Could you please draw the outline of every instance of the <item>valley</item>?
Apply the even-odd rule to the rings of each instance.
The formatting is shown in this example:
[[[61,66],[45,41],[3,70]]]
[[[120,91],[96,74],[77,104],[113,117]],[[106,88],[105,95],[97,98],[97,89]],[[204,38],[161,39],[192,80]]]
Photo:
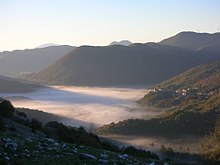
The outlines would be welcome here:
[[[24,93],[0,93],[0,95],[6,97],[12,102],[15,107],[22,107],[41,110],[45,112],[51,113],[57,115],[67,117],[74,120],[62,121],[62,122],[68,125],[75,126],[79,126],[81,125],[87,127],[93,126],[94,127],[100,126],[104,124],[109,124],[112,122],[116,122],[127,119],[134,118],[150,118],[160,113],[160,111],[151,110],[150,108],[142,107],[137,104],[136,101],[143,97],[149,90],[142,88],[111,88],[89,87],[58,86],[50,86],[50,88],[46,88],[40,89],[34,92]],[[77,123],[77,120],[82,122]]]
[[[34,137],[35,142],[41,137],[47,142],[46,136],[56,140],[61,147],[63,142],[73,144],[81,144],[99,149],[107,149],[117,156],[117,153],[128,153],[143,158],[153,158],[153,161],[161,163],[167,160],[172,164],[185,162],[184,163],[195,164],[206,161],[214,163],[219,161],[219,105],[220,71],[219,54],[220,50],[218,46],[219,34],[203,34],[191,32],[183,32],[157,43],[132,43],[128,41],[114,42],[108,46],[83,46],[75,47],[62,45],[50,46],[43,48],[5,52],[0,53],[0,60],[1,68],[0,85],[1,111],[7,113],[7,105],[16,112],[8,116],[3,115],[0,119],[0,136],[9,137],[9,141],[23,141],[26,135],[29,139]],[[96,156],[102,158],[102,154],[86,156],[81,153],[74,157],[74,161],[80,161],[88,158],[97,161]],[[190,40],[199,40],[200,36],[204,40],[192,47],[188,44],[182,44]],[[5,156],[4,160],[10,158],[17,160],[8,149],[4,147],[11,158]],[[7,138],[0,138],[2,143],[8,143]],[[53,160],[57,155],[52,154],[48,158]],[[38,162],[40,155],[32,155]],[[76,151],[69,150],[68,154],[72,155]],[[123,156],[119,155],[119,161],[124,160]],[[59,151],[64,152],[65,147]],[[44,63],[38,63],[44,59]],[[25,133],[24,137],[21,132]]]

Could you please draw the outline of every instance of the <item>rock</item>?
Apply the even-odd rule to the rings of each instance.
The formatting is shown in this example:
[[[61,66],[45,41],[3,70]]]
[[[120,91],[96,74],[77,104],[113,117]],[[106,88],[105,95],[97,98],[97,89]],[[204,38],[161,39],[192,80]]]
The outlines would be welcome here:
[[[28,138],[25,138],[26,141],[30,143],[34,141]]]
[[[56,142],[54,144],[55,146],[59,146],[60,144]]]
[[[2,139],[5,144],[4,145],[5,148],[8,148],[14,151],[16,151],[18,146],[16,142],[13,140],[9,138],[4,138]]]
[[[66,149],[67,147],[68,146],[64,143],[62,146],[62,148]]]
[[[98,159],[94,156],[86,153],[84,153],[80,155],[81,158],[86,159],[91,159],[96,160]]]
[[[108,163],[108,160],[104,159],[99,159],[99,163]]]
[[[153,162],[148,165],[155,165],[155,163]]]
[[[119,157],[120,159],[124,159],[123,160],[128,158],[129,156],[126,154],[121,155],[120,153]]]
[[[7,156],[6,156],[3,158],[7,161],[9,161],[11,159]]]
[[[84,147],[80,145],[79,148],[84,149]]]
[[[102,154],[99,156],[103,159],[108,159],[108,155],[104,154]]]

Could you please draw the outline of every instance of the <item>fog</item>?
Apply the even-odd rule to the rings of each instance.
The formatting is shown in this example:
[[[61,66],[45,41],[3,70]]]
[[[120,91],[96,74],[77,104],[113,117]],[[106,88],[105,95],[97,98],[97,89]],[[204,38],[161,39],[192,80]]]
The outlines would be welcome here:
[[[113,122],[117,122],[125,119],[134,118],[149,118],[156,115],[158,112],[147,109],[139,106],[136,101],[143,97],[149,91],[145,89],[125,88],[109,88],[87,87],[78,87],[70,86],[72,87],[60,86],[52,86],[54,87],[41,89],[31,93],[23,93],[5,94],[1,94],[2,96],[12,98],[17,98],[15,99],[10,99],[15,107],[22,107],[41,110],[47,112],[77,120],[83,122],[76,123],[75,121],[67,120],[62,122],[69,125],[80,125],[87,126],[92,124],[94,126],[99,126]],[[83,125],[82,123],[88,123]]]
[[[164,145],[166,147],[172,147],[173,150],[179,152],[183,152],[198,153],[199,146],[202,139],[203,138],[197,137],[187,137],[177,138],[173,139],[175,138],[168,139],[170,138],[154,137],[146,137],[136,136],[116,135],[112,134],[110,135],[101,135],[102,138],[107,139],[116,144],[123,147],[123,146],[127,146],[131,145],[136,147],[139,148],[148,150],[153,151],[159,153],[161,148],[161,145]]]

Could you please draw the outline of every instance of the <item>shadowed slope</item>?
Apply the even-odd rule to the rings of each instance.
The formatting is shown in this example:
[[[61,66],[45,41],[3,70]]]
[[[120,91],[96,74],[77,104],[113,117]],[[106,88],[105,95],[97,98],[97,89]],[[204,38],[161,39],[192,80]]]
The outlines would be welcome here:
[[[39,48],[35,49],[17,50],[9,52],[4,52],[0,53],[0,75],[2,75],[12,77],[17,77],[21,75],[21,72],[36,72],[36,73],[57,61],[58,59],[66,54],[74,48],[75,47],[69,46],[51,46],[53,47]]]
[[[104,85],[108,86],[119,85],[148,85],[160,82],[173,76],[191,67],[208,62],[207,57],[201,57],[195,52],[182,49],[154,43],[150,43],[146,44],[135,44],[128,46],[113,46],[101,47],[83,46],[75,49],[63,57],[54,64],[43,70],[39,73],[30,78],[30,80],[53,84],[67,84],[76,85],[97,86]]]
[[[167,45],[184,48],[186,49],[195,50],[201,48],[205,46],[207,46],[215,44],[219,44],[220,42],[220,33],[212,33],[214,34],[205,33],[187,32],[181,32],[174,36],[167,39],[162,40],[160,43],[160,44]]]

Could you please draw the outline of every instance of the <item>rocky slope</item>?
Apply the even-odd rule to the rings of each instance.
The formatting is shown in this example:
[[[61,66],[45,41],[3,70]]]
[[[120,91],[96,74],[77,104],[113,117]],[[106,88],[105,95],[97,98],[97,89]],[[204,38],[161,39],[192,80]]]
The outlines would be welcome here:
[[[39,120],[35,119],[29,120],[24,113],[17,110],[15,111],[12,106],[3,106],[3,102],[0,102],[0,112],[15,112],[13,114],[9,113],[6,117],[1,114],[0,121],[0,164],[66,164],[143,164],[149,165],[157,164],[161,165],[178,164],[172,161],[159,160],[157,155],[148,151],[135,149],[134,147],[129,147],[122,149],[119,148],[115,145],[104,140],[100,140],[96,135],[87,132],[81,127],[78,128],[68,127],[60,123],[53,121],[43,125]]]

